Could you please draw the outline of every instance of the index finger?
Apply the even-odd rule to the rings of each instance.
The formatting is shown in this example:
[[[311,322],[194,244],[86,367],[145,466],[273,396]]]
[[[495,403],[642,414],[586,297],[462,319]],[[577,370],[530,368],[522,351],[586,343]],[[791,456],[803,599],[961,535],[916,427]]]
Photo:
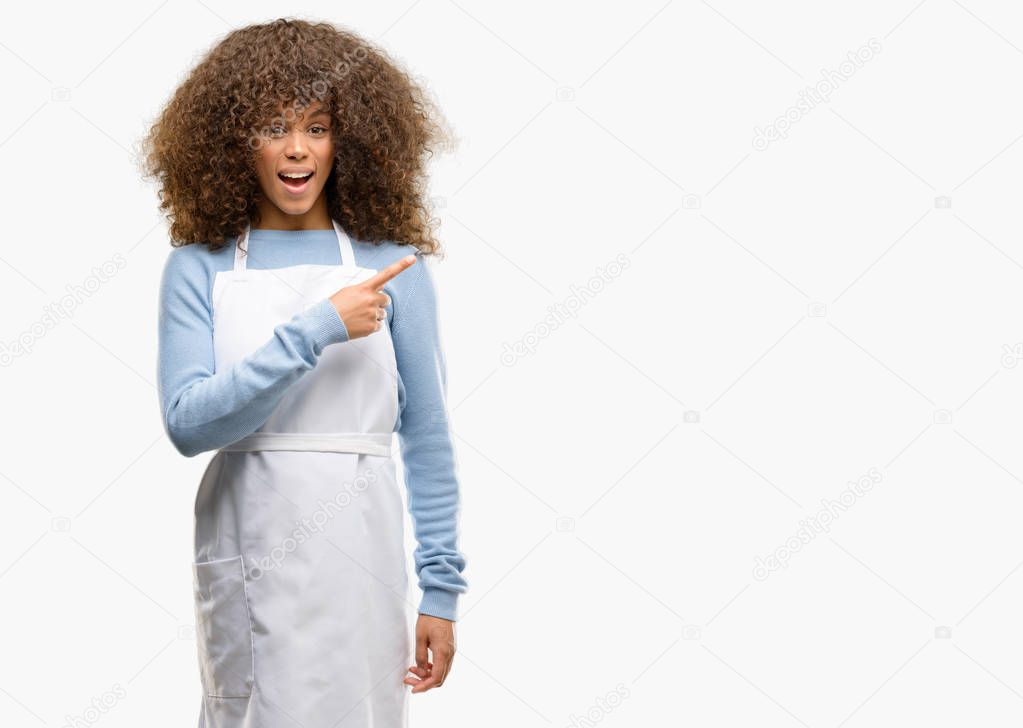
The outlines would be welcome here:
[[[389,281],[416,262],[416,257],[413,255],[409,255],[386,267],[371,277],[365,280],[362,285],[370,288],[375,291],[380,289]]]

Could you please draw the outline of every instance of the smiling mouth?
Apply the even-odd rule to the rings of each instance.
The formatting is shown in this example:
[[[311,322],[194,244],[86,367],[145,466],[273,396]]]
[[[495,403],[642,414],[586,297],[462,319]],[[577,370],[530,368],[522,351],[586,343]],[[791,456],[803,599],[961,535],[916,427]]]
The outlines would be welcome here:
[[[291,176],[280,173],[279,172],[278,177],[289,190],[296,191],[300,191],[304,189],[313,176],[312,172],[302,176]]]

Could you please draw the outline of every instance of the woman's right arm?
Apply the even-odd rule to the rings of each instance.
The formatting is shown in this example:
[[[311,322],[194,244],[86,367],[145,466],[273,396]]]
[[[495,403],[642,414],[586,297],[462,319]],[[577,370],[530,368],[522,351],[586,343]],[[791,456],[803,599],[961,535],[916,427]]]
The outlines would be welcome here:
[[[166,433],[177,450],[188,457],[230,444],[255,431],[267,420],[290,385],[315,366],[324,348],[329,344],[348,341],[348,332],[335,306],[328,298],[276,327],[272,337],[258,349],[222,371],[215,371],[212,312],[209,297],[212,274],[202,257],[206,251],[179,248],[172,251],[165,264],[160,287],[158,376],[162,417]]]

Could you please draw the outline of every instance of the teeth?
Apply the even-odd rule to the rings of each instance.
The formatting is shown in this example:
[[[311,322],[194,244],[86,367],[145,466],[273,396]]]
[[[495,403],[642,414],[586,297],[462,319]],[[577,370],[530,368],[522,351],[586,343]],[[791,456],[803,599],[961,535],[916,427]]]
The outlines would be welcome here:
[[[301,178],[305,178],[312,175],[311,171],[307,173],[281,173],[281,176],[296,179]]]

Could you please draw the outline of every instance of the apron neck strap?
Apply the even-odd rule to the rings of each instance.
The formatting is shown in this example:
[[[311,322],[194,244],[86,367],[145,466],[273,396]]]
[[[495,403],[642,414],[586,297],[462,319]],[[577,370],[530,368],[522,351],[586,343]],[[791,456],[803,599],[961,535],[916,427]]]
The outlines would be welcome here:
[[[354,266],[356,265],[353,248],[350,238],[337,221],[332,218],[332,223],[338,239],[338,242],[341,265]]]
[[[242,271],[246,269],[247,246],[243,252],[242,244],[248,241],[251,224],[247,224],[245,229],[242,234],[238,237],[235,247],[234,256],[234,271]]]
[[[332,224],[337,238],[341,265],[356,266],[353,248],[350,238],[341,227],[337,221],[332,219]],[[235,246],[234,265],[234,271],[242,271],[246,269],[246,260],[248,253],[248,248],[242,246],[248,241],[251,228],[251,224],[247,224],[245,230],[238,238]]]

